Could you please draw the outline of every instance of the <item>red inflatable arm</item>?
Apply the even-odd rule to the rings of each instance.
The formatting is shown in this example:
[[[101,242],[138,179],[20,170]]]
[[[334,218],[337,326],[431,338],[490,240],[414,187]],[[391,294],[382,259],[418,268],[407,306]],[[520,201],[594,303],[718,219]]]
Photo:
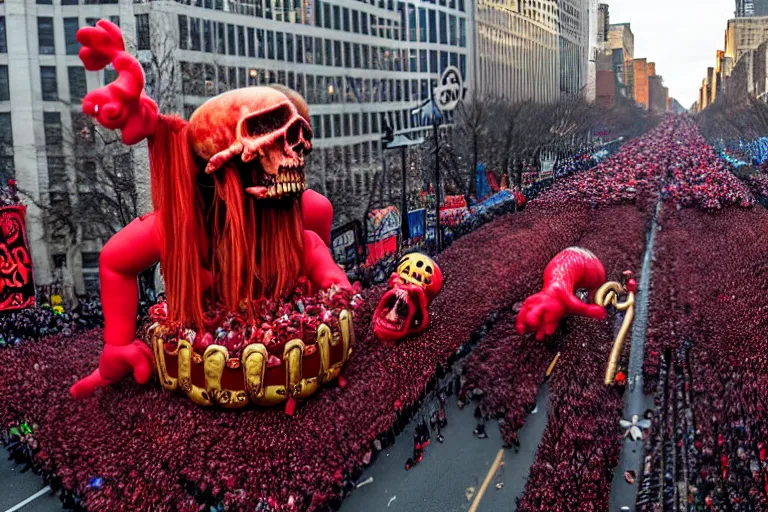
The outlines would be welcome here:
[[[313,292],[331,287],[333,285],[337,285],[343,288],[351,288],[351,285],[345,273],[332,258],[328,247],[320,237],[319,235],[312,231],[305,230],[305,240],[304,255],[305,267],[304,272],[306,276],[312,284]]]
[[[326,197],[319,193],[308,188],[301,196],[302,206],[302,216],[305,229],[316,233],[328,247],[331,243],[331,230],[333,218],[333,208],[331,203]]]
[[[575,294],[576,290],[584,288],[592,292],[605,283],[605,271],[603,265],[595,255],[587,250],[579,248],[569,248],[556,255],[547,266],[544,273],[544,285],[542,291],[528,298],[524,303],[516,322],[517,330],[521,335],[528,331],[536,333],[536,340],[542,340],[555,332],[561,320],[568,314],[601,319],[606,318],[606,311],[602,306],[584,303]]]
[[[88,397],[98,388],[120,380],[132,373],[138,383],[145,383],[150,379],[152,368],[152,353],[147,345],[135,339],[138,298],[137,275],[160,260],[161,243],[155,215],[154,213],[135,220],[112,237],[102,250],[100,257],[100,278],[102,302],[105,324],[104,332],[105,346],[101,356],[98,369],[72,386],[70,393],[76,398]]]
[[[145,82],[143,70],[137,59],[125,51],[122,34],[119,27],[108,21],[100,20],[95,27],[85,27],[77,31],[77,39],[82,45],[79,55],[86,69],[93,71],[101,70],[111,63],[118,73],[118,78],[112,83],[88,93],[83,100],[83,111],[108,129],[121,129],[123,142],[128,145],[135,144],[155,133],[159,113],[157,104],[147,96],[144,90]]]

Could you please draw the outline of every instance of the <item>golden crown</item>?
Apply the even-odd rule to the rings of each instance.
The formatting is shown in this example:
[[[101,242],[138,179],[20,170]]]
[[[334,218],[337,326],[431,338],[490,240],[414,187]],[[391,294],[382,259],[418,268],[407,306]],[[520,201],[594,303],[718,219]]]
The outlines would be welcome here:
[[[182,338],[178,339],[173,352],[167,349],[169,330],[164,326],[156,324],[150,328],[150,337],[161,384],[167,391],[175,391],[180,388],[194,402],[203,406],[217,405],[226,408],[241,408],[251,403],[261,406],[270,406],[282,403],[292,397],[296,399],[306,399],[316,392],[321,385],[332,381],[338,377],[342,368],[351,355],[354,342],[353,313],[346,309],[339,312],[337,333],[324,323],[318,326],[315,343],[306,343],[300,339],[293,339],[285,344],[278,364],[271,358],[267,346],[261,343],[254,343],[245,347],[239,359],[231,360],[227,348],[220,345],[209,345],[202,355],[193,350],[191,340]]]

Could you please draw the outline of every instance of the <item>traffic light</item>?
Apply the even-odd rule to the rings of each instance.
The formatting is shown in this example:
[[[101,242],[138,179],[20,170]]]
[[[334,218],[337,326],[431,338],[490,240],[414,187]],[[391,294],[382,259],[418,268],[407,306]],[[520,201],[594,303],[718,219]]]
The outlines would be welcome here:
[[[385,123],[383,127],[384,129],[384,133],[381,138],[385,148],[387,148],[389,144],[393,142],[394,138],[394,131],[389,124]]]

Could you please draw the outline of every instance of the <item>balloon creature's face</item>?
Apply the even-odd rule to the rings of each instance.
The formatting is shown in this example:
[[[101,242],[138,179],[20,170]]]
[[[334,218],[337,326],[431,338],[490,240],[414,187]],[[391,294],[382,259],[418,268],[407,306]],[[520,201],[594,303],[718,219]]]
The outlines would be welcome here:
[[[193,154],[207,162],[206,173],[213,173],[230,163],[235,163],[240,173],[246,192],[259,199],[296,198],[306,189],[304,156],[312,150],[312,131],[309,124],[286,95],[279,91],[268,87],[248,87],[224,93],[206,102],[193,113],[189,123],[189,139]]]
[[[428,327],[429,321],[427,306],[441,290],[443,282],[443,277],[439,268],[433,260],[426,256],[416,253],[405,255],[400,261],[396,272],[392,274],[389,283],[390,289],[382,296],[373,318],[373,331],[381,341],[396,341],[409,335],[421,332]]]
[[[396,341],[405,337],[410,334],[418,333],[425,329],[428,324],[427,307],[428,300],[421,286],[410,284],[402,284],[398,283],[384,294],[374,314],[373,327],[374,332],[381,341]]]

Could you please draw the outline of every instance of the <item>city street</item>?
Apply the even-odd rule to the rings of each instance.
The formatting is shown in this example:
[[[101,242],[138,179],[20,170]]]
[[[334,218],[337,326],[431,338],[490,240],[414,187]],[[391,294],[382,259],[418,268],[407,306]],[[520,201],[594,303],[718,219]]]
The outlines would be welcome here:
[[[0,512],[492,512],[768,512],[768,60],[768,0],[427,0],[0,0],[0,445]]]

